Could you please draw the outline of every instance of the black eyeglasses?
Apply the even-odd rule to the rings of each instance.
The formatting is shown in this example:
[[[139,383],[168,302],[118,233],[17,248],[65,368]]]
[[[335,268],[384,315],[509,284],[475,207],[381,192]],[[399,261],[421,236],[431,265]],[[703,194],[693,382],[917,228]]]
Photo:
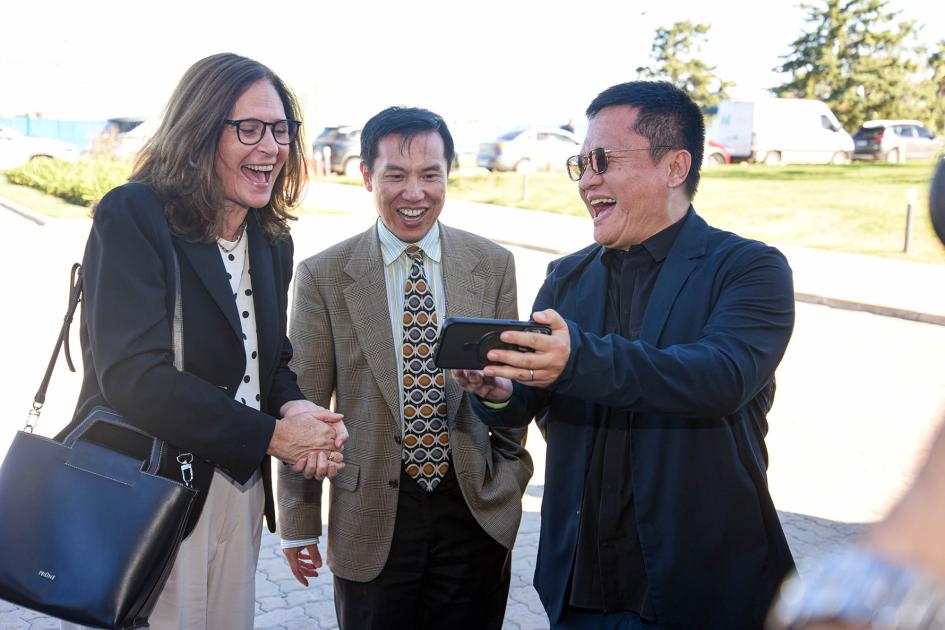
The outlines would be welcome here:
[[[612,154],[638,151],[665,150],[673,149],[673,147],[667,146],[654,146],[648,147],[627,149],[607,150],[600,148],[593,149],[586,155],[576,155],[567,159],[567,170],[570,178],[574,181],[579,181],[589,165],[595,174],[602,174],[608,169],[608,156]]]
[[[301,122],[293,120],[282,120],[270,123],[251,118],[238,120],[224,120],[225,124],[236,127],[238,139],[243,145],[256,145],[262,140],[267,126],[271,128],[271,132],[276,144],[287,145],[294,141],[297,137]]]

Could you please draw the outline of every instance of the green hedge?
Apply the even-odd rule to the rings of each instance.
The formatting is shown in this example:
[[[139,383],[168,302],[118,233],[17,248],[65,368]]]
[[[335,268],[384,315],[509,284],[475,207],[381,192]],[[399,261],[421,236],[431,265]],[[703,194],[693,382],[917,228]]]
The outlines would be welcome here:
[[[29,186],[63,199],[70,203],[83,206],[90,206],[95,203],[111,189],[126,182],[131,172],[131,162],[108,157],[97,156],[83,158],[76,162],[66,162],[54,159],[35,159],[22,166],[6,171],[5,175],[11,183]]]

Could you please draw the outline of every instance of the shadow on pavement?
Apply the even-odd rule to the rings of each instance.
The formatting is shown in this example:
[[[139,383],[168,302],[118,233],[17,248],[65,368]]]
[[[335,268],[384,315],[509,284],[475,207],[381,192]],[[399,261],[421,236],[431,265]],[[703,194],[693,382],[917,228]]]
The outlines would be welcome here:
[[[822,554],[834,550],[851,543],[868,527],[870,523],[854,523],[837,521],[799,513],[779,511],[779,516],[800,574],[803,576],[813,561]]]

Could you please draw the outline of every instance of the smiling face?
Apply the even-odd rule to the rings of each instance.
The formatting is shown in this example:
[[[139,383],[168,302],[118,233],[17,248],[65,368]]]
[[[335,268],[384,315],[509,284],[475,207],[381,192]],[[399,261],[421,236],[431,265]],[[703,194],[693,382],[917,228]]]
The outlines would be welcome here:
[[[267,127],[260,142],[254,145],[246,145],[239,142],[236,126],[225,125],[218,144],[215,162],[215,172],[222,185],[224,196],[225,212],[265,207],[270,201],[274,184],[288,156],[289,146],[276,144],[271,131],[271,127]],[[253,84],[239,97],[228,117],[231,121],[251,118],[269,122],[284,120],[286,116],[283,104],[274,86],[266,79]]]
[[[588,167],[579,181],[580,194],[593,220],[595,241],[608,248],[625,249],[640,243],[673,223],[684,215],[689,203],[680,187],[685,180],[685,172],[679,177],[677,160],[679,151],[669,151],[655,164],[648,150],[608,155],[608,166],[604,174],[598,174]],[[582,155],[598,147],[608,150],[649,148],[650,144],[647,138],[633,130],[639,109],[625,105],[606,107],[591,119],[582,149]],[[685,166],[688,173],[688,161]]]
[[[445,203],[447,168],[443,140],[435,130],[410,137],[404,145],[404,136],[400,134],[390,134],[381,138],[378,144],[378,152],[371,173],[363,162],[361,168],[366,189],[373,194],[376,209],[384,225],[402,241],[411,243],[419,241],[435,223]]]

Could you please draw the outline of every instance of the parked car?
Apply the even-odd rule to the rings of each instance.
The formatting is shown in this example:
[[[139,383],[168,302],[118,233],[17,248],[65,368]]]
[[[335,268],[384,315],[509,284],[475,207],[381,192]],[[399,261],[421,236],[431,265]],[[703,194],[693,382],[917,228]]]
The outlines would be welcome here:
[[[92,140],[91,151],[98,154],[117,154],[124,150],[121,146],[124,135],[140,126],[146,119],[143,117],[134,116],[130,117],[117,117],[109,118],[98,135]]]
[[[476,164],[489,170],[527,172],[531,170],[564,170],[568,158],[580,152],[580,142],[573,133],[557,128],[539,127],[512,131],[499,136],[495,141],[480,144]]]
[[[360,139],[361,129],[353,126],[335,126],[324,128],[313,142],[313,151],[316,156],[320,155],[326,162],[328,171],[354,178],[360,178]]]
[[[909,159],[929,159],[942,152],[945,141],[916,120],[883,120],[865,121],[854,136],[854,160],[882,160],[895,163],[903,162]]]
[[[157,130],[160,120],[158,116],[147,118],[141,122],[129,127],[124,131],[119,132],[110,143],[109,149],[111,154],[121,158],[130,159],[134,158],[140,150]]]
[[[831,163],[840,164],[849,162],[854,148],[853,139],[842,127],[834,114],[824,102],[810,99],[764,98],[763,99],[739,101],[727,100],[720,102],[712,139],[725,147],[733,160],[747,160],[772,165],[794,163]]]
[[[8,126],[0,125],[0,170],[4,170],[24,164],[32,160],[46,158],[53,158],[68,161],[76,161],[79,157],[80,151],[77,145],[56,139],[41,137],[26,136]]]
[[[705,145],[703,159],[703,168],[719,166],[731,163],[731,156],[725,147],[719,143],[711,139],[707,139]]]
[[[145,122],[146,118],[137,116],[131,117],[116,117],[108,119],[101,133],[104,138],[114,139],[120,134],[127,133]]]

